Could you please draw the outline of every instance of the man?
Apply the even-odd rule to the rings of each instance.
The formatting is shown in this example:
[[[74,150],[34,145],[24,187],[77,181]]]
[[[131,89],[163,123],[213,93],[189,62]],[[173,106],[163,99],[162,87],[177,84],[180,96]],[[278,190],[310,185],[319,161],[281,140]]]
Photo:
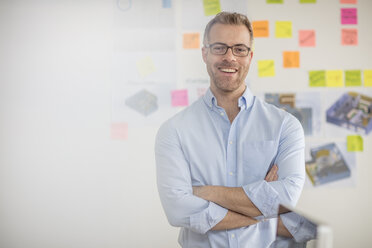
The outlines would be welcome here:
[[[187,108],[163,124],[157,134],[155,151],[156,157],[158,188],[162,204],[170,224],[181,228],[179,239],[180,246],[193,248],[202,247],[269,247],[275,239],[276,231],[276,216],[279,203],[294,206],[299,198],[305,178],[304,161],[304,139],[303,130],[298,120],[290,114],[256,98],[246,86],[244,82],[247,75],[253,54],[251,49],[253,41],[252,27],[246,16],[235,13],[221,12],[207,24],[204,35],[202,54],[210,79],[210,87],[204,96]]]

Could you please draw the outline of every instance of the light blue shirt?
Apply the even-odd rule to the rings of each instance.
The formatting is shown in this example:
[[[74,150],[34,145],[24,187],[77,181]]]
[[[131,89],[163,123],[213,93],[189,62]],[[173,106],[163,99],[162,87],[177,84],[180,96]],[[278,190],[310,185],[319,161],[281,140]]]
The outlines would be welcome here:
[[[155,149],[157,172],[157,183],[161,201],[170,225],[181,227],[178,242],[185,248],[269,247],[276,238],[276,218],[270,218],[276,216],[279,203],[285,204],[293,207],[299,198],[305,180],[304,141],[303,130],[299,121],[293,116],[286,112],[255,97],[247,87],[243,95],[238,102],[240,111],[231,124],[224,109],[218,106],[217,101],[209,89],[204,96],[163,124],[157,133]],[[241,228],[219,231],[210,230],[225,217],[228,210],[216,204],[194,196],[192,186],[217,185],[232,187],[242,187],[249,198],[263,214],[262,220],[257,224]],[[264,178],[273,164],[278,164],[278,181],[266,182]]]

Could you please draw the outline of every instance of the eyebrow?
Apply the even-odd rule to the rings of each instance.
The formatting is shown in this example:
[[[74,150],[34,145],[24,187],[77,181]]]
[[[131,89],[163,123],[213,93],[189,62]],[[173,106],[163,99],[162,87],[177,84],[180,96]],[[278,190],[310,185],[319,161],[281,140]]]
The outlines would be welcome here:
[[[225,43],[220,42],[216,42],[209,45],[219,44],[228,46],[230,46]],[[239,44],[235,44],[231,46],[236,46],[243,45],[249,48],[251,48],[247,45],[242,43],[237,43]]]

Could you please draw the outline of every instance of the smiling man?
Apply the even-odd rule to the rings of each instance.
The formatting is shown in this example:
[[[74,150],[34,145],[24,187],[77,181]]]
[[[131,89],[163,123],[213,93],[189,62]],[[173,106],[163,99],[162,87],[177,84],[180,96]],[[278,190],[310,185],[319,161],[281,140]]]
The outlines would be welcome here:
[[[276,237],[277,212],[279,203],[294,206],[299,198],[305,178],[304,159],[304,139],[303,130],[297,119],[288,113],[264,102],[254,96],[245,83],[253,55],[252,49],[253,35],[251,24],[246,16],[236,13],[221,12],[210,21],[206,27],[204,35],[202,54],[210,79],[210,87],[204,96],[187,108],[163,124],[157,133],[155,149],[158,188],[162,204],[170,224],[181,228],[179,238],[180,245],[187,248],[228,247],[271,247]]]

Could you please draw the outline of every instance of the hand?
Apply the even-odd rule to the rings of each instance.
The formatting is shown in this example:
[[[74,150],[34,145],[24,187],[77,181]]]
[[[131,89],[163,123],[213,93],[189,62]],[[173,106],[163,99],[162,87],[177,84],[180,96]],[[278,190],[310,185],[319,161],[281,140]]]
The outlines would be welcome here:
[[[266,181],[269,182],[276,181],[278,178],[278,173],[277,175],[278,170],[278,166],[277,165],[273,165],[273,166],[267,174],[265,178]]]

